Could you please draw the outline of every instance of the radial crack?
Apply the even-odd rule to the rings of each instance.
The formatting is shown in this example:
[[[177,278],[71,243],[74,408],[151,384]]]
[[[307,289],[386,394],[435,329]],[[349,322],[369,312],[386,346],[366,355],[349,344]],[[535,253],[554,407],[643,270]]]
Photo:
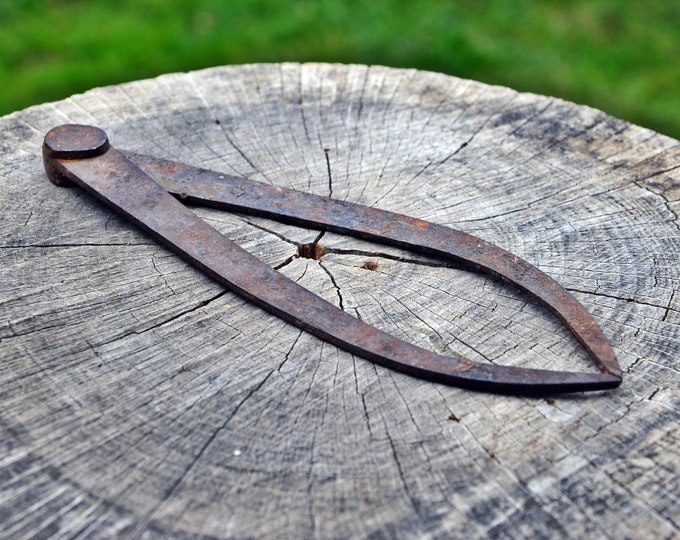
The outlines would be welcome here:
[[[242,219],[245,223],[255,228],[265,232],[273,235],[285,242],[291,244],[296,245],[298,244],[281,233],[264,226],[265,225],[258,224],[248,219]]]
[[[612,294],[603,293],[596,291],[591,291],[573,288],[566,288],[569,292],[592,295],[597,297],[608,298],[628,303],[646,306],[658,309],[662,309],[666,311],[663,320],[665,320],[669,312],[677,311],[671,307],[672,298],[668,305],[661,305],[642,301],[632,297],[623,297]]]
[[[237,404],[231,414],[228,414],[223,422],[215,428],[182,472],[177,477],[158,502],[149,512],[136,530],[133,536],[135,538],[140,538],[158,510],[176,493],[180,486],[200,461],[202,457],[219,435],[228,425],[247,401],[265,384],[276,370],[271,370],[260,382],[250,389],[243,399]]]
[[[342,294],[341,289],[332,273],[329,270],[320,260],[319,265],[329,277],[332,283],[335,288],[337,296],[338,296],[339,308],[344,311],[344,302]]]
[[[397,451],[395,443],[390,433],[387,423],[383,417],[384,426],[394,462],[396,464],[398,475],[402,485],[404,492],[416,514],[421,519],[423,519],[418,502],[411,492],[399,457]]]
[[[429,259],[425,256],[421,259],[410,258],[402,256],[379,251],[374,251],[355,249],[336,248],[326,247],[324,253],[325,254],[350,255],[355,255],[365,257],[382,258],[399,262],[435,268],[447,268],[461,270],[465,269],[464,263],[451,260],[445,261],[434,259]]]
[[[325,157],[327,168],[328,178],[328,182],[329,198],[333,198],[333,193],[332,178],[330,162],[329,155],[330,149],[328,148],[324,148]]]
[[[139,335],[161,327],[174,321],[207,305],[230,292],[229,290],[224,290],[213,297],[206,300],[201,300],[191,307],[176,314],[171,317],[142,330],[136,330],[130,333]]]

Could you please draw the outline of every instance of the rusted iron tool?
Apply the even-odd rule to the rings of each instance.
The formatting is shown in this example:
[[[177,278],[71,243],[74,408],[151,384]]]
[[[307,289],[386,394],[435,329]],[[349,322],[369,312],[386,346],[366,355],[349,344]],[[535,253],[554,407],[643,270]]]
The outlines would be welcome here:
[[[79,185],[220,283],[268,311],[310,333],[341,348],[382,365],[416,376],[453,385],[491,392],[540,394],[610,389],[621,384],[622,375],[615,355],[598,325],[584,307],[563,287],[529,263],[490,243],[461,231],[402,215],[357,204],[327,198],[111,148],[106,132],[93,126],[63,125],[51,130],[44,139],[43,154],[47,175],[56,186]],[[290,280],[238,246],[200,219],[181,202],[212,206],[230,211],[267,217],[296,225],[341,233],[462,263],[469,268],[498,277],[527,293],[555,314],[583,346],[601,372],[597,373],[555,371],[478,363],[457,355],[445,356],[414,346],[357,319]]]

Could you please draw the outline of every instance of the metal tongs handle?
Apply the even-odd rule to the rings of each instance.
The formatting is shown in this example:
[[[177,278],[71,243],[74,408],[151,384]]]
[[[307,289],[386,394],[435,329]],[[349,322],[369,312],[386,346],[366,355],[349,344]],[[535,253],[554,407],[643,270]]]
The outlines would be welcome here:
[[[601,390],[619,386],[621,373],[614,353],[601,330],[590,314],[569,292],[529,263],[498,247],[466,233],[406,216],[347,202],[339,201],[139,155],[122,152],[111,147],[105,132],[93,126],[63,125],[53,129],[45,137],[43,151],[45,167],[50,180],[57,185],[76,183],[220,283],[277,316],[330,343],[379,364],[426,379],[479,390],[508,393],[538,393]],[[190,201],[272,218],[306,226],[339,232],[465,263],[476,269],[499,277],[528,293],[553,312],[581,343],[601,373],[566,372],[477,363],[458,355],[445,356],[417,347],[365,323],[324,300],[271,268],[208,225],[170,193]]]

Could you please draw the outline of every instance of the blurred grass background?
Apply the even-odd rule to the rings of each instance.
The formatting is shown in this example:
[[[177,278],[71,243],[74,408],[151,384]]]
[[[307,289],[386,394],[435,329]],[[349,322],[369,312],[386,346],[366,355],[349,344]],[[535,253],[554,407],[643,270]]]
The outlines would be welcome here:
[[[680,0],[307,0],[0,0],[0,115],[38,103],[60,99],[89,88],[154,76],[159,74],[227,64],[288,61],[320,61],[372,64],[426,69],[553,96],[597,107],[611,114],[680,139]]]

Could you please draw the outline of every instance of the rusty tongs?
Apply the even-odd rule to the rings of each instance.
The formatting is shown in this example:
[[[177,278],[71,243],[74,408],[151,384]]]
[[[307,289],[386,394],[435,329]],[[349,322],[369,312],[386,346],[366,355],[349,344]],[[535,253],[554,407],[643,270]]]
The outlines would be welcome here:
[[[44,163],[50,181],[60,186],[76,183],[217,281],[268,311],[310,333],[339,347],[376,363],[416,376],[453,385],[494,392],[517,393],[571,392],[615,388],[621,383],[622,375],[615,355],[603,333],[590,314],[570,293],[541,271],[513,254],[479,238],[457,230],[410,217],[361,205],[314,195],[111,148],[105,132],[96,127],[70,124],[56,127],[45,136],[43,148]],[[296,225],[341,233],[463,263],[469,268],[496,276],[524,291],[556,315],[582,345],[599,369],[599,373],[557,371],[478,363],[457,355],[445,356],[414,346],[359,320],[295,283],[236,245],[195,215],[181,201],[266,217]]]

